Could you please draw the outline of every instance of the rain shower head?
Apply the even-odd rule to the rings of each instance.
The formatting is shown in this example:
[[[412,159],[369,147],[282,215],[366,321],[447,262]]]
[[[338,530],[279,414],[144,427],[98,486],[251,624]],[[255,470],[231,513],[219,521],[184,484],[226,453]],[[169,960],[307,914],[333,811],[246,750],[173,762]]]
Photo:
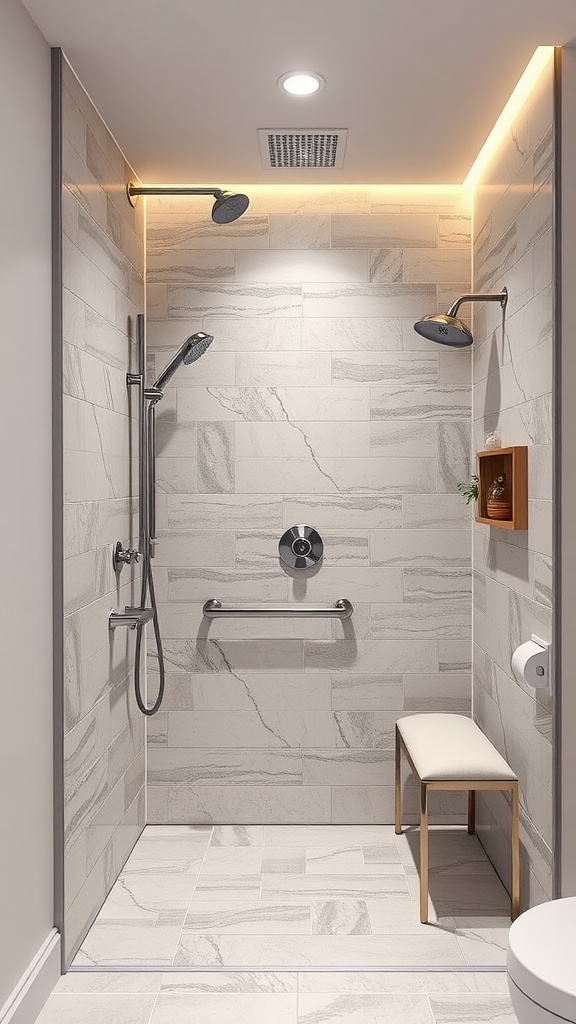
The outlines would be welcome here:
[[[244,194],[238,194],[222,192],[216,197],[212,210],[212,218],[215,223],[220,224],[226,224],[234,221],[240,217],[246,210],[249,204],[249,198]]]
[[[213,340],[213,336],[202,332],[196,332],[186,340],[154,382],[151,389],[162,392],[165,387],[175,372],[182,363],[188,365],[194,362],[202,356],[207,350]]]
[[[472,345],[473,335],[469,328],[458,318],[445,314],[433,314],[424,317],[414,324],[415,331],[428,340],[452,347],[466,347]]]
[[[451,347],[460,348],[471,346],[473,342],[473,334],[466,324],[456,316],[461,304],[471,302],[499,301],[504,314],[508,296],[507,288],[503,288],[499,293],[474,294],[461,296],[452,304],[446,314],[433,314],[425,316],[414,324],[414,330],[428,340]]]

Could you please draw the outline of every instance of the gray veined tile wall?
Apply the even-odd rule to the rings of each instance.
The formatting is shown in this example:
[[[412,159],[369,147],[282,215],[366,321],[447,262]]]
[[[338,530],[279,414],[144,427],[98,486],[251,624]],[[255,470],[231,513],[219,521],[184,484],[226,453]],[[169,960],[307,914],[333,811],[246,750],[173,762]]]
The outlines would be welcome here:
[[[469,355],[436,350],[412,331],[414,318],[444,305],[470,287],[470,212],[460,189],[279,189],[254,187],[249,212],[232,226],[214,226],[203,201],[169,197],[147,201],[148,339],[152,365],[160,365],[190,332],[202,328],[216,337],[203,359],[179,371],[158,410],[160,449],[156,572],[168,673],[165,710],[149,724],[148,820],[175,823],[391,822],[393,798],[392,751],[395,720],[406,711],[470,711],[471,549],[470,518],[455,485],[468,475],[471,394]],[[353,620],[202,620],[202,602],[214,596],[230,601],[332,601],[345,595],[356,605]],[[277,544],[283,529],[297,522],[309,522],[325,536],[325,563],[318,574],[304,580],[290,578],[279,566]],[[461,811],[460,799],[435,806],[443,819]]]
[[[133,642],[125,633],[109,637],[107,621],[110,607],[134,603],[137,577],[125,568],[119,585],[112,570],[112,545],[117,539],[126,543],[134,537],[135,509],[129,459],[134,438],[126,388],[126,373],[132,365],[133,317],[144,309],[144,230],[142,209],[132,210],[125,198],[125,182],[135,176],[69,65],[63,62],[63,107],[63,364],[65,509],[64,618],[65,669],[64,690],[65,765],[65,920],[66,958],[70,960],[115,880],[144,824],[144,721],[136,710],[132,694]]]
[[[473,705],[475,718],[519,774],[521,792],[522,908],[552,897],[552,702],[544,691],[530,691],[519,686],[510,672],[511,652],[534,633],[550,642],[552,623],[552,419],[553,301],[552,297],[553,69],[551,59],[476,187],[474,214],[474,290],[509,288],[505,336],[503,340],[497,304],[474,307],[473,410],[475,448],[483,448],[486,433],[498,427],[504,445],[529,445],[529,523],[527,532],[518,534],[474,524],[474,604]],[[509,810],[503,797],[479,800],[478,817],[481,839],[504,880],[508,878]]]

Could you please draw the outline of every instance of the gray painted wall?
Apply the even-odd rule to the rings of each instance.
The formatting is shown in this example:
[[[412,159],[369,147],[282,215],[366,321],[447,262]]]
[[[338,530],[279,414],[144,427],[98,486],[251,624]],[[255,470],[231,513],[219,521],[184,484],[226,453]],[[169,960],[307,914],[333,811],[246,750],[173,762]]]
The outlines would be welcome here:
[[[0,746],[1,811],[0,872],[0,1007],[13,989],[53,928],[52,655],[51,275],[51,222],[50,49],[19,0],[4,0],[0,5],[0,122],[3,130],[0,151],[0,270],[1,348],[4,385],[0,404],[2,569],[0,579],[2,739]]]

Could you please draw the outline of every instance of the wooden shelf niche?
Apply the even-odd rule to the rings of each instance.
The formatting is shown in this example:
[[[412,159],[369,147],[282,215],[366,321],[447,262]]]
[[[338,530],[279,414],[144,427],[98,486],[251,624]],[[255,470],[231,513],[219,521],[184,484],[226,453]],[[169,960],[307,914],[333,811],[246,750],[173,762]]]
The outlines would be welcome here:
[[[476,521],[498,528],[510,530],[526,530],[528,525],[527,450],[527,446],[515,446],[477,452],[478,497]],[[512,504],[511,518],[502,520],[487,517],[487,492],[494,480],[501,475],[505,476]]]

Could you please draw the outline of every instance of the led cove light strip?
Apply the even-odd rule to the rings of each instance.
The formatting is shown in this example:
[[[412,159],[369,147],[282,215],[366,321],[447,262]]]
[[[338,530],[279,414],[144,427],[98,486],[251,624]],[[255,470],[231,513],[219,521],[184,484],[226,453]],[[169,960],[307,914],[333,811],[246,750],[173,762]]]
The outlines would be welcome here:
[[[481,177],[490,161],[501,144],[510,127],[548,63],[552,57],[554,50],[554,46],[541,46],[537,48],[478,154],[463,183],[464,188],[473,188]]]

